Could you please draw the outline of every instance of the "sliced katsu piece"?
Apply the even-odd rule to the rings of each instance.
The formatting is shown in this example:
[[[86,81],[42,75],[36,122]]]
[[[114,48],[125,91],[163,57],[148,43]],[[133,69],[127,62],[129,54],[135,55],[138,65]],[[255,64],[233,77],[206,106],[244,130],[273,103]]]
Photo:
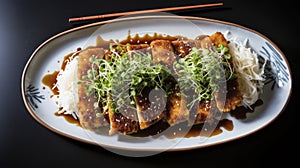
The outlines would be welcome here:
[[[179,91],[175,92],[170,95],[169,100],[168,110],[170,111],[166,121],[171,125],[182,122],[187,121],[189,126],[202,123],[205,121],[209,114],[211,105],[211,101],[207,100],[199,102],[196,102],[193,104],[190,103],[194,101],[192,97],[196,94],[193,90],[186,90],[184,91]],[[198,36],[195,40],[184,38],[178,38],[178,40],[171,41],[176,54],[180,57],[184,57],[190,53],[193,47],[198,48],[206,48],[211,45],[211,41],[207,35]],[[177,96],[183,94],[186,96]]]
[[[181,96],[181,92],[177,89],[172,92],[168,97],[167,102],[167,108],[166,119],[169,124],[171,126],[188,120],[189,112],[187,108],[186,107],[186,100],[185,98]],[[173,64],[176,60],[176,57],[173,45],[171,41],[165,40],[155,40],[150,43],[152,50],[152,56],[155,63],[161,63],[165,65],[173,71]],[[186,46],[185,48],[181,48],[184,50],[188,50]]]
[[[128,103],[120,105],[121,106],[116,105],[114,108],[111,104],[108,109],[108,110],[110,125],[109,135],[113,135],[117,133],[120,133],[125,135],[135,133],[139,131],[139,122],[137,117],[136,108],[128,102]],[[113,109],[118,106],[118,110]],[[109,96],[108,99],[110,99]]]
[[[179,55],[178,56],[183,58],[184,57],[189,54],[192,49],[192,44],[194,44],[189,42],[192,40],[174,40],[176,41],[172,41],[172,44],[174,48],[175,52],[175,54]]]
[[[98,100],[95,94],[92,94],[88,95],[88,92],[84,86],[85,85],[78,85],[78,115],[80,123],[84,128],[94,130],[103,126],[108,126],[109,124],[107,120],[105,119],[105,115],[103,112],[102,106],[101,102],[99,105],[99,109],[94,107],[94,103],[98,101]],[[104,57],[104,50],[101,48],[90,48],[83,50],[79,53],[78,58],[78,73],[77,71],[78,80],[81,81],[83,80],[82,77],[87,75],[87,71],[92,68],[92,64],[90,62],[90,57],[94,56],[95,57],[101,59]]]
[[[167,66],[172,72],[173,68],[173,64],[176,60],[176,58],[173,47],[171,41],[167,40],[155,40],[150,43],[152,53],[152,57],[155,64],[159,64],[159,63]]]
[[[174,105],[171,103],[167,105],[171,111],[169,115],[174,117],[168,118],[168,123],[172,123],[170,122],[172,118],[175,118],[177,123],[187,121],[187,125],[190,126],[199,124],[203,123],[208,120],[209,120],[214,116],[212,116],[215,112],[215,110],[219,110],[216,107],[215,101],[209,99],[205,100],[197,101],[199,100],[194,100],[195,97],[198,97],[194,90],[190,89],[191,90],[184,90],[180,92],[177,92],[183,94],[182,96],[176,96],[175,98],[171,99],[174,95],[172,95],[169,97],[171,101],[168,102],[177,101],[177,102],[181,101],[180,108],[182,109],[176,109],[176,105]]]
[[[166,102],[166,106],[167,112],[165,118],[169,124],[170,125],[174,125],[187,120],[189,114],[187,109],[186,108],[185,100],[180,96],[180,91],[176,90],[174,90],[168,97]],[[152,52],[152,56],[154,63],[158,64],[162,64],[166,66],[171,71],[169,72],[174,72],[173,65],[177,58],[174,52],[174,49],[171,41],[167,40],[155,40],[150,43],[150,44]],[[177,81],[175,79],[174,81],[170,83],[171,87],[175,87],[174,83]],[[174,77],[175,74],[173,73],[173,77]]]
[[[227,81],[226,85],[222,86],[221,87],[218,92],[215,93],[215,98],[218,109],[223,112],[228,112],[235,109],[238,106],[242,104],[242,100],[243,100],[241,92],[239,89],[239,84],[237,78],[234,78]],[[217,32],[209,36],[209,37],[215,46],[217,46],[220,44],[221,44],[226,47],[228,47],[228,42],[225,38],[223,34],[219,32]],[[232,58],[230,58],[229,61],[231,65],[231,67],[233,67],[232,60]],[[230,53],[230,50],[227,52]],[[233,71],[234,73],[234,68]]]
[[[136,106],[138,119],[139,123],[139,127],[141,130],[145,129],[154,124],[160,120],[164,117],[166,113],[165,108],[166,101],[163,92],[160,91],[162,90],[157,90],[150,88],[145,88],[140,95],[135,96],[134,99]],[[132,45],[128,45],[127,50],[131,53],[136,53],[151,54],[150,44],[134,44]]]
[[[173,91],[168,97],[167,102],[167,110],[166,119],[169,125],[172,126],[179,123],[184,122],[189,120],[189,111],[187,108],[186,99],[182,97],[181,93],[178,89],[177,91]]]
[[[226,82],[226,85],[220,85],[219,91],[217,91],[214,95],[214,99],[212,100],[203,100],[199,102],[199,106],[198,108],[194,107],[191,108],[190,113],[189,125],[196,124],[200,124],[206,121],[211,121],[211,119],[215,117],[213,116],[219,112],[219,111],[223,112],[227,112],[231,110],[233,110],[239,105],[242,103],[242,98],[237,81],[237,79],[231,79]],[[210,36],[201,36],[197,37],[195,41],[199,42],[195,42],[202,48],[210,49],[211,47],[220,45],[221,43],[224,47],[228,47],[228,43],[222,33],[218,32],[216,32],[216,33]],[[230,62],[231,64],[231,60],[229,60]]]
[[[209,37],[210,36],[205,35],[201,35],[197,37],[196,38],[195,40],[183,38],[180,38],[177,40],[172,41],[172,44],[174,48],[175,52],[178,56],[183,58],[184,57],[189,54],[193,47],[198,48],[210,48],[212,45],[212,43]]]
[[[141,95],[138,95],[134,97],[137,109],[137,113],[139,121],[139,125],[141,130],[145,129],[149,127],[164,118],[165,118],[166,114],[166,107],[165,109],[166,103],[165,92],[159,89],[155,89],[147,88],[142,91]]]
[[[190,110],[190,114],[189,118],[188,123],[189,126],[194,125],[201,124],[207,121],[211,121],[212,120],[214,116],[212,116],[218,112],[218,108],[217,110],[215,101],[211,100],[203,100],[199,102],[198,102],[195,107],[194,107]]]
[[[110,126],[109,135],[113,135],[117,133],[123,134],[125,135],[135,133],[139,131],[139,123],[138,121],[136,107],[129,103],[131,102],[126,100],[124,104],[117,104],[117,100],[112,100],[110,93],[107,93],[107,96],[108,102],[114,102],[109,105],[108,110],[108,115]],[[117,52],[120,56],[128,51],[128,46],[124,45],[115,44],[111,46],[114,48],[114,52]],[[107,50],[107,51],[104,58],[108,60],[111,59],[111,54],[113,54],[112,50]]]
[[[134,98],[136,105],[137,109],[137,113],[140,125],[140,129],[145,129],[164,118],[165,118],[166,114],[166,104],[167,100],[166,99],[163,91],[159,89],[157,90],[153,88],[145,88],[140,95],[135,96]],[[150,43],[152,58],[154,63],[157,64],[161,64],[166,65],[170,69],[173,65],[174,61],[176,60],[171,42],[167,40],[155,40]],[[140,45],[138,48],[147,48],[145,44],[142,45],[144,46]],[[134,45],[130,47],[132,47],[136,48],[138,47]]]
[[[196,110],[196,115],[193,115],[193,112],[189,112],[191,113],[189,123],[194,125],[203,123],[207,121],[210,121],[213,117],[213,116],[218,109],[216,108],[216,104],[214,100],[201,100],[198,105],[198,107]],[[194,47],[199,48],[209,49],[213,46],[213,42],[210,37],[211,36],[205,35],[201,35],[197,37],[196,37],[194,41],[193,39]]]
[[[139,128],[142,130],[147,128],[154,124],[160,120],[165,117],[166,112],[165,107],[166,102],[164,92],[158,89],[159,90],[157,90],[153,88],[146,88],[142,90],[141,94],[138,95],[134,97],[134,100],[136,105],[137,113],[139,124]],[[128,45],[127,49],[129,50],[127,51],[131,51],[134,53],[142,53],[151,54],[152,48],[147,44],[134,44],[132,45]]]
[[[109,134],[112,135],[118,133],[124,134],[124,135],[136,133],[137,132],[141,129],[147,128],[146,124],[147,117],[140,114],[141,112],[141,107],[144,105],[139,105],[137,102],[136,105],[137,106],[130,104],[130,100],[124,102],[124,104],[120,105],[119,106],[116,102],[118,101],[114,101],[115,105],[118,109],[119,110],[114,110],[113,106],[109,106],[108,113],[109,114],[110,128]],[[147,44],[138,44],[126,45],[116,44],[112,46],[115,50],[114,51],[121,55],[127,52],[129,52],[128,59],[131,59],[132,54],[135,53],[145,53],[150,52],[149,49],[149,45]],[[109,50],[106,57],[106,59],[110,59],[110,54],[113,54]]]
[[[223,112],[228,112],[235,109],[242,104],[242,95],[239,89],[239,84],[237,80],[238,79],[231,79],[227,81],[226,88],[225,86],[215,93],[215,98],[217,105],[218,109]]]

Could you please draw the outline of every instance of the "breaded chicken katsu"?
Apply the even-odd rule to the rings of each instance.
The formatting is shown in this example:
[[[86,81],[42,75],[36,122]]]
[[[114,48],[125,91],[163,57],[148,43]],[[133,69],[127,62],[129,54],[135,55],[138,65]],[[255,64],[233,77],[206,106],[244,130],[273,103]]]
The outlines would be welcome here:
[[[191,126],[213,120],[215,112],[228,112],[248,103],[244,99],[244,90],[241,90],[239,77],[242,73],[238,71],[235,64],[237,61],[231,51],[230,41],[227,40],[221,32],[217,32],[211,35],[200,35],[194,39],[190,39],[180,36],[169,39],[165,38],[153,39],[141,43],[119,42],[111,42],[107,48],[103,47],[89,47],[81,51],[72,59],[77,61],[77,72],[78,84],[76,92],[77,109],[72,112],[76,114],[82,127],[91,130],[96,130],[103,127],[109,127],[109,136],[118,133],[127,135],[137,133],[150,127],[161,121],[168,123],[171,126],[181,123]]]

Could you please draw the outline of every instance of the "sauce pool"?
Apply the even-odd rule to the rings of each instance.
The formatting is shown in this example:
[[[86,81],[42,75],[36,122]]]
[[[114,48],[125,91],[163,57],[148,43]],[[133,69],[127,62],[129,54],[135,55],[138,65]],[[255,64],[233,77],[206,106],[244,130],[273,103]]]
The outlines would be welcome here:
[[[263,104],[263,101],[260,99],[258,99],[254,104],[250,106],[252,108],[247,108],[243,106],[238,107],[234,110],[229,112],[231,113],[230,114],[231,116],[236,118],[237,119],[246,119],[247,117],[247,113],[253,113],[255,110],[255,108]]]
[[[64,117],[65,120],[69,123],[74,124],[78,126],[81,126],[79,120],[76,120],[76,119],[71,116],[73,115],[68,115],[60,113],[62,114],[60,114],[57,112],[55,112],[54,115],[60,117]]]
[[[132,136],[139,137],[144,137],[153,136],[153,138],[157,138],[161,136],[165,136],[169,139],[180,138],[187,138],[201,136],[207,137],[211,137],[219,134],[223,132],[222,128],[229,131],[233,130],[234,126],[232,121],[228,119],[223,119],[219,121],[215,121],[219,123],[212,124],[212,128],[204,128],[204,124],[201,124],[195,125],[191,127],[186,126],[186,123],[183,123],[172,126],[168,126],[170,125],[164,121],[160,121],[154,125],[146,129],[132,135]]]
[[[172,41],[177,39],[179,38],[168,35],[165,35],[165,36],[161,34],[154,33],[153,35],[146,34],[142,36],[140,36],[137,34],[133,36],[129,35],[127,37],[125,40],[120,41],[120,44],[126,45],[127,43],[134,44],[149,44],[152,42],[150,41],[157,40],[168,40]],[[127,33],[130,34],[130,33],[131,32]]]
[[[57,79],[56,79],[59,72],[60,71],[55,71],[51,74],[48,74],[43,77],[42,79],[42,83],[50,89],[54,95],[58,95],[59,93],[57,87],[55,87],[56,83],[57,83]]]

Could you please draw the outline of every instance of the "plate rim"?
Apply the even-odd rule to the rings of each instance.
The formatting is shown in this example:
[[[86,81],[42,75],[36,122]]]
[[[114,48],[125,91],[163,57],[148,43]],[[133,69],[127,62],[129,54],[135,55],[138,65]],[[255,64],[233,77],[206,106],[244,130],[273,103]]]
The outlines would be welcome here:
[[[120,18],[102,21],[97,22],[84,25],[66,30],[56,34],[49,38],[43,42],[36,48],[27,61],[22,73],[21,82],[21,90],[23,102],[26,108],[29,113],[37,122],[53,132],[71,139],[85,143],[102,147],[120,150],[133,151],[149,151],[151,152],[160,151],[160,149],[141,149],[129,148],[117,146],[103,144],[99,145],[98,143],[91,141],[69,134],[68,134],[56,129],[39,118],[32,109],[28,103],[25,94],[25,78],[29,67],[32,61],[35,57],[38,52],[47,44],[55,39],[70,33],[84,29],[93,27],[103,25],[107,23],[115,23],[125,21],[129,21],[143,19],[177,19],[175,18],[183,19],[201,21],[205,21],[227,25],[235,27],[240,28],[253,33],[261,37],[270,43],[279,53],[284,60],[287,65],[287,70],[290,76],[290,84],[289,93],[285,102],[283,106],[280,110],[276,116],[262,126],[244,134],[227,139],[212,143],[203,145],[197,145],[190,147],[184,147],[176,148],[176,145],[172,148],[167,149],[166,151],[180,151],[196,149],[222,144],[242,138],[261,130],[272,123],[274,121],[281,115],[287,106],[290,100],[292,92],[292,75],[290,66],[288,61],[285,55],[275,43],[267,37],[259,32],[253,29],[232,22],[214,19],[202,17],[188,16],[181,16],[173,15],[169,16],[163,15],[148,15],[144,16],[129,16],[124,18]]]

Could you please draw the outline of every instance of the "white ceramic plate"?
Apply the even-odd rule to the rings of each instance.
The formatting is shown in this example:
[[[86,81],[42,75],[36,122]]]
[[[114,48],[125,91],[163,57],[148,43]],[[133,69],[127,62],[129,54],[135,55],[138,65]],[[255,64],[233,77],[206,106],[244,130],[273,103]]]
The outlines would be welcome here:
[[[37,48],[28,61],[23,73],[21,86],[22,90],[23,99],[30,114],[40,123],[49,129],[64,136],[84,142],[92,144],[96,144],[113,149],[120,149],[130,151],[160,151],[167,150],[171,151],[191,149],[205,147],[222,143],[246,136],[257,131],[271,123],[284,109],[290,96],[292,83],[289,65],[284,55],[276,45],[266,37],[258,32],[236,24],[210,19],[191,17],[183,17],[179,18],[175,16],[138,16],[134,17],[96,23],[72,29],[56,35],[46,41]],[[226,117],[233,122],[234,127],[232,131],[223,130],[223,133],[205,139],[197,137],[174,139],[161,138],[155,139],[147,138],[143,140],[134,142],[125,140],[120,136],[105,136],[96,134],[68,122],[62,117],[55,116],[54,113],[58,110],[55,104],[51,98],[52,92],[42,84],[41,79],[48,74],[60,69],[60,63],[65,55],[75,51],[79,47],[84,48],[89,45],[95,45],[95,35],[100,35],[105,39],[125,39],[129,29],[132,34],[159,33],[173,35],[181,35],[193,38],[200,34],[212,34],[217,31],[219,31],[225,34],[230,32],[229,36],[239,41],[243,41],[248,38],[249,45],[254,51],[270,60],[274,69],[275,81],[275,87],[269,84],[264,87],[264,93],[261,98],[263,101],[263,105],[257,107],[253,113],[249,113],[246,119],[237,119],[227,115]]]

